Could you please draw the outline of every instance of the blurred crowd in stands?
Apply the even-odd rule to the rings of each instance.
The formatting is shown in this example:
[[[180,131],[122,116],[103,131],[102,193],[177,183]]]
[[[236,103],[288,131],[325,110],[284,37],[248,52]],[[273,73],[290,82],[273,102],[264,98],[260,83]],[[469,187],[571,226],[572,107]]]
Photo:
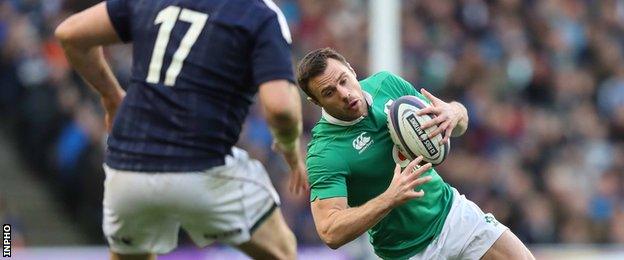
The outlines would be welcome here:
[[[401,1],[402,76],[417,87],[424,87],[445,100],[458,100],[467,106],[470,117],[469,129],[463,137],[454,139],[450,156],[437,170],[445,180],[513,230],[523,241],[530,243],[624,243],[624,2],[613,0],[448,0],[427,1]],[[106,135],[98,98],[69,67],[52,33],[56,25],[67,16],[98,2],[91,0],[0,0],[0,123],[9,131],[23,159],[35,175],[45,180],[65,206],[68,214],[91,236],[93,243],[103,243],[100,228],[103,173],[101,167]],[[282,8],[293,34],[294,59],[298,60],[310,50],[330,46],[344,54],[361,79],[374,72],[368,70],[367,0],[281,0],[275,2]],[[319,244],[306,196],[295,197],[288,192],[286,166],[270,148],[272,140],[256,104],[251,111],[239,144],[266,165],[282,198],[284,214],[301,244]],[[122,85],[129,79],[131,48],[120,45],[105,50],[111,64]],[[320,109],[304,100],[305,139],[309,141],[309,131],[320,117]]]

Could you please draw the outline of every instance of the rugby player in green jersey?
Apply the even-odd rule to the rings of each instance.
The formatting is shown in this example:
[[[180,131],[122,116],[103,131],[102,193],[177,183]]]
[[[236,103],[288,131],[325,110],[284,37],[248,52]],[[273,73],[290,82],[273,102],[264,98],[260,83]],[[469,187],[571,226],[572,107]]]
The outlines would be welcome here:
[[[307,54],[298,66],[298,83],[312,102],[322,107],[322,117],[312,131],[312,139],[308,147],[307,164],[311,196],[311,207],[318,234],[328,246],[335,249],[353,240],[367,231],[376,254],[385,259],[533,259],[532,255],[522,242],[506,227],[446,183],[429,164],[418,166],[422,157],[410,162],[398,152],[389,135],[386,123],[388,107],[397,98],[407,95],[415,95],[430,102],[431,107],[420,112],[435,114],[436,118],[423,125],[424,129],[435,124],[440,126],[432,135],[446,133],[442,142],[448,142],[449,136],[458,136],[464,133],[469,122],[466,108],[458,102],[444,102],[424,90],[420,93],[409,83],[397,76],[387,72],[380,72],[358,82],[355,73],[342,55],[326,47]]]

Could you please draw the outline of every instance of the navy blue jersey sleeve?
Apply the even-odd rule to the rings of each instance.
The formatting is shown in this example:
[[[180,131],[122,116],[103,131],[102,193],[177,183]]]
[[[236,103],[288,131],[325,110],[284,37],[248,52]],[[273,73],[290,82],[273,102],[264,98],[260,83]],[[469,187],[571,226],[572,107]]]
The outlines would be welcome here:
[[[128,0],[108,0],[106,3],[108,14],[113,26],[117,33],[120,39],[124,42],[128,42],[132,40],[131,33],[131,27],[130,23],[131,11],[128,5]]]
[[[294,83],[294,75],[292,65],[290,45],[287,41],[285,35],[281,30],[289,30],[285,24],[283,29],[281,28],[276,14],[262,24],[256,33],[255,42],[252,53],[253,75],[253,82],[256,87],[261,84],[271,80],[283,79],[288,80]]]

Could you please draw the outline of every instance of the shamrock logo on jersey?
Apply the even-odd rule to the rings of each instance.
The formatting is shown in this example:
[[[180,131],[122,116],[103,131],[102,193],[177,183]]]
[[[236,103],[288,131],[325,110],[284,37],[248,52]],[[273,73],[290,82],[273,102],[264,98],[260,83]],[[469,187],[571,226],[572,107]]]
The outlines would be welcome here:
[[[484,216],[486,222],[494,225],[494,226],[498,225],[498,222],[491,213],[489,213],[485,214],[485,218]]]

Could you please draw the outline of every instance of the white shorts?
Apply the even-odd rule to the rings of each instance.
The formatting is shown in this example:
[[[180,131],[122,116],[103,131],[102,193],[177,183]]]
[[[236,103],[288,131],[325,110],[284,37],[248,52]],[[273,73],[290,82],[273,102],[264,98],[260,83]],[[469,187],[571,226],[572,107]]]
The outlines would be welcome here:
[[[454,195],[453,203],[450,211],[446,219],[442,230],[438,237],[423,251],[409,259],[480,259],[496,241],[508,228],[496,220],[493,215],[489,213],[485,214],[477,205],[462,195],[454,188],[452,188]]]
[[[198,246],[203,247],[217,240],[228,244],[237,245],[248,241],[252,233],[279,204],[279,198],[264,167],[256,160],[249,158],[246,152],[237,148],[232,148],[232,156],[227,156],[225,165],[198,172],[170,173],[143,173],[116,170],[104,165],[106,176],[103,206],[104,210],[103,223],[103,231],[113,252],[124,254],[153,253],[160,254],[172,251],[177,245],[178,233],[181,226]]]

